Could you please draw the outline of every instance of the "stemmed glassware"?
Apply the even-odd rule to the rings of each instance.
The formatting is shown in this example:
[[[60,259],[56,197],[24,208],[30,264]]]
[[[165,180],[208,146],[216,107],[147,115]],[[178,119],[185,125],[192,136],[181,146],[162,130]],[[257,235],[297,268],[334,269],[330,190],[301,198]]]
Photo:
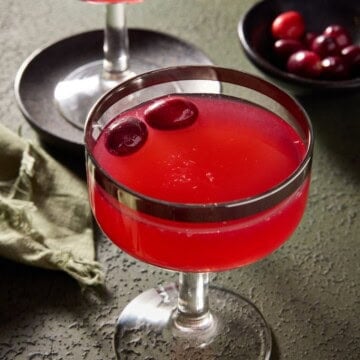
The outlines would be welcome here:
[[[253,263],[267,256],[283,244],[295,230],[301,219],[307,203],[313,145],[313,136],[310,122],[300,105],[291,97],[278,88],[262,79],[234,70],[209,66],[185,66],[153,71],[133,78],[117,86],[100,99],[89,114],[85,128],[85,141],[89,195],[93,214],[104,233],[120,248],[141,261],[180,273],[178,283],[165,284],[155,289],[150,289],[139,295],[127,305],[117,320],[114,341],[117,358],[138,359],[145,353],[148,359],[269,359],[271,351],[271,332],[259,310],[250,301],[230,290],[208,284],[212,273],[233,269]],[[182,85],[176,93],[170,92],[168,84],[175,81]],[[221,94],[213,87],[207,85],[213,82],[221,85]]]
[[[100,96],[118,83],[135,74],[129,67],[129,53],[128,34],[126,25],[125,8],[124,1],[113,1],[109,0],[97,1],[86,1],[92,3],[106,4],[106,24],[104,32],[104,59],[86,64],[76,69],[69,74],[56,86],[54,95],[56,104],[59,110],[64,117],[74,125],[83,129],[86,117],[91,107]]]
[[[142,57],[135,53],[130,55],[129,50],[129,38],[128,29],[126,23],[126,3],[135,3],[142,2],[142,0],[81,0],[94,4],[105,4],[106,14],[105,21],[103,52],[104,57],[102,60],[92,61],[72,71],[56,85],[54,92],[55,103],[58,109],[64,118],[77,127],[83,129],[86,117],[90,109],[98,98],[111,88],[132,76],[165,66],[173,65],[171,55],[173,49],[171,47],[167,48],[169,57],[168,65],[166,59],[159,62],[159,57],[154,46],[154,51],[151,51],[151,44],[146,52],[146,56]]]

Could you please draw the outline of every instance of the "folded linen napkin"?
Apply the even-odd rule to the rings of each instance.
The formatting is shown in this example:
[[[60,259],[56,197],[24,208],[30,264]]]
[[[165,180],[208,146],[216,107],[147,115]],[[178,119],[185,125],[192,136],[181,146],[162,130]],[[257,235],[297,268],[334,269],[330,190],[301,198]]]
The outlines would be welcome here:
[[[52,158],[36,144],[25,140],[0,124],[0,256],[23,263],[53,270],[63,270],[74,278],[82,285],[102,285],[104,277],[100,264],[96,261],[90,212],[85,184]]]

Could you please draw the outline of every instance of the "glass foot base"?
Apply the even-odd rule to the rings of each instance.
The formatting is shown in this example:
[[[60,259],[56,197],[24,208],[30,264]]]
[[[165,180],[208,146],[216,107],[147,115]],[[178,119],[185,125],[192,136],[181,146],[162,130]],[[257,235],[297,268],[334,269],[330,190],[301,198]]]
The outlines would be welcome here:
[[[178,297],[178,287],[172,283],[165,286],[148,290],[138,296],[127,305],[117,321],[114,339],[114,345],[117,359],[140,359],[153,360],[170,359],[174,360],[181,359],[203,360],[223,359],[230,360],[234,359],[259,360],[270,359],[271,347],[271,332],[260,312],[252,303],[240,296],[230,291],[210,285],[209,292],[210,307],[213,320],[211,325],[204,330],[200,328],[193,330],[184,329],[176,325],[174,318],[176,312]]]

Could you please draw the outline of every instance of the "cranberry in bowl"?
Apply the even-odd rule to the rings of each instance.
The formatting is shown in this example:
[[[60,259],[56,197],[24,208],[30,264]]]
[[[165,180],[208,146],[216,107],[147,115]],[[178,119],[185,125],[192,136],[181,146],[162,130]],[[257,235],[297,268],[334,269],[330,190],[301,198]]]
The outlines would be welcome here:
[[[242,48],[247,57],[253,65],[268,77],[296,94],[309,92],[348,91],[358,91],[360,87],[360,28],[357,21],[360,17],[360,2],[356,0],[349,0],[345,2],[340,2],[336,0],[327,0],[325,7],[323,1],[304,2],[287,0],[280,1],[264,0],[257,3],[246,11],[242,16],[238,25],[238,34]]]

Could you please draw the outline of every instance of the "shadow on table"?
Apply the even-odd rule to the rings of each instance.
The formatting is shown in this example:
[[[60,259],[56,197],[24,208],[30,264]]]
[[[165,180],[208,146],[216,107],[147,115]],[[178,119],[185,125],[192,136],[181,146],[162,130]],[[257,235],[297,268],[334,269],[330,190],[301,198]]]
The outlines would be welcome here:
[[[111,339],[104,339],[104,333],[98,331],[96,314],[101,314],[102,309],[107,308],[111,302],[106,293],[94,300],[94,295],[86,294],[72,278],[59,271],[46,270],[19,264],[0,258],[0,345],[0,359],[13,359],[16,353],[16,358],[29,358],[41,353],[48,354],[49,349],[55,344],[55,354],[59,351],[69,352],[70,347],[75,344],[81,349],[82,337],[84,333],[89,340],[84,346],[84,352],[91,343],[100,344],[105,348],[111,348]]]
[[[58,146],[54,146],[50,143],[45,141],[40,138],[40,143],[43,148],[56,160],[67,168],[77,176],[86,182],[85,152],[85,149],[79,147],[75,148],[67,147],[66,148]]]
[[[272,334],[272,348],[271,353],[270,360],[280,360],[280,354],[278,345],[275,337],[273,333]]]

